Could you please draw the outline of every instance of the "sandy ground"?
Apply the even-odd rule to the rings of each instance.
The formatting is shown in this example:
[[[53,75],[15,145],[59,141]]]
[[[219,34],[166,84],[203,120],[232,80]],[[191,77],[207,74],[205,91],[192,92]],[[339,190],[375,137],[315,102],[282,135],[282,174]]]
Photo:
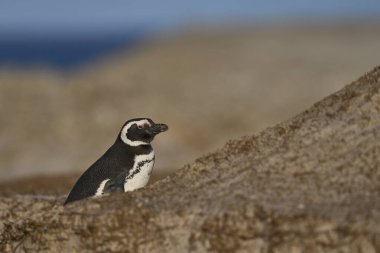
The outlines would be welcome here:
[[[346,24],[326,26],[290,27],[264,27],[210,31],[195,30],[181,33],[169,34],[141,46],[132,53],[122,52],[100,60],[71,73],[62,73],[45,69],[16,69],[4,66],[0,67],[0,181],[44,175],[55,177],[63,174],[78,175],[97,159],[113,142],[121,126],[126,119],[138,116],[146,116],[169,125],[170,130],[153,141],[156,152],[156,173],[177,170],[197,157],[214,150],[230,139],[254,133],[301,112],[323,97],[337,90],[380,63],[380,28],[378,24]],[[72,176],[67,176],[67,182],[72,182]]]

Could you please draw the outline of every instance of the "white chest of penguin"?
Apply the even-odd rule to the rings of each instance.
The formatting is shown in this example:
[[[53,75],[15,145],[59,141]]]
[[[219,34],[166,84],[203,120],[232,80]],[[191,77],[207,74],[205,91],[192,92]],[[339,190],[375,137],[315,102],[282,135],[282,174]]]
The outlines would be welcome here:
[[[155,157],[154,151],[153,151],[148,154],[138,155],[135,156],[134,160],[134,164],[132,168],[126,176],[124,183],[124,190],[125,192],[134,190],[145,186],[148,182],[153,169]]]

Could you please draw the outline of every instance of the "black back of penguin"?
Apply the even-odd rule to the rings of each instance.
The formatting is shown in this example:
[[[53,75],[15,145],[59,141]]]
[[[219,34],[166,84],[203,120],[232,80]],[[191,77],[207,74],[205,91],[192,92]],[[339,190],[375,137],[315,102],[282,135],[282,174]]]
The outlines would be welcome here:
[[[133,152],[133,148],[126,145],[119,140],[117,140],[106,152],[101,158],[100,158],[84,172],[75,184],[73,188],[67,198],[64,204],[74,201],[83,199],[92,196],[94,196],[102,181],[119,176],[122,174],[126,175],[133,166],[135,152]]]

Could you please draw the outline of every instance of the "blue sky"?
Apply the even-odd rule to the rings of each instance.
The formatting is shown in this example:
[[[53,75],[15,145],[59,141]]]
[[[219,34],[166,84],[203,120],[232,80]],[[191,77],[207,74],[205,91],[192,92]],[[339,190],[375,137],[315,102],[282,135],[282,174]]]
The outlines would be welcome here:
[[[191,24],[218,24],[238,22],[243,23],[289,22],[320,21],[363,19],[380,19],[380,0],[348,0],[344,1],[332,0],[307,1],[309,0],[279,1],[269,0],[265,1],[231,0],[221,0],[217,1],[203,0],[182,1],[178,0],[152,0],[148,1],[140,0],[114,0],[110,1],[98,0],[70,0],[62,1],[40,0],[17,1],[13,0],[1,0],[0,5],[0,36],[8,33],[21,34],[56,33],[75,32],[79,33],[86,32],[108,32],[128,30],[151,29],[155,30],[177,28]]]

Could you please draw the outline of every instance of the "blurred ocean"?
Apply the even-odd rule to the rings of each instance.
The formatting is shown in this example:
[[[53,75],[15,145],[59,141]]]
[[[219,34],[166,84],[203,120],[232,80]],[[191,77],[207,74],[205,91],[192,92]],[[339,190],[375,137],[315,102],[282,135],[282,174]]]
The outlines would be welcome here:
[[[231,1],[197,0],[188,2],[168,0],[156,1],[151,0],[139,1],[114,1],[110,2],[97,0],[53,2],[45,0],[19,1],[4,0],[0,2],[0,65],[51,65],[55,67],[67,69],[89,62],[98,57],[115,51],[121,48],[128,50],[142,40],[145,30],[159,34],[163,32],[181,30],[190,26],[198,27],[215,26],[221,27],[235,25],[283,24],[284,23],[301,24],[308,23],[355,22],[359,20],[379,20],[380,14],[380,2],[376,0],[365,0],[361,1],[349,0],[345,1],[335,0],[305,1],[301,0],[275,1],[253,1],[245,0]]]
[[[93,36],[48,36],[32,37],[28,36],[22,37],[11,37],[6,40],[0,40],[0,64],[9,66],[27,67],[32,65],[43,66],[47,66],[50,68],[56,68],[62,70],[69,70],[96,59],[96,58],[111,54],[121,49],[125,52],[133,47],[143,40],[145,33],[130,32],[130,33],[111,35],[113,36],[107,36],[100,34]]]

